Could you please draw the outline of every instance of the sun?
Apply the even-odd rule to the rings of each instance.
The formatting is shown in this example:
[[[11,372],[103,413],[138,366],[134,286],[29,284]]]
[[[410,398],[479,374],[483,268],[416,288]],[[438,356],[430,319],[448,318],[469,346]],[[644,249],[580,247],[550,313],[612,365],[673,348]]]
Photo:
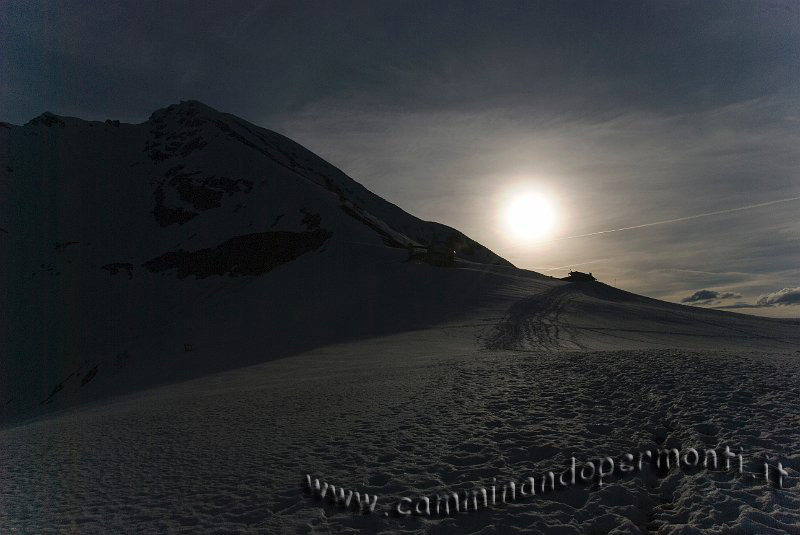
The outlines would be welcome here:
[[[505,209],[505,222],[508,230],[515,239],[519,241],[529,242],[547,238],[552,232],[555,225],[556,217],[554,205],[548,197],[537,193],[523,193],[512,198]]]

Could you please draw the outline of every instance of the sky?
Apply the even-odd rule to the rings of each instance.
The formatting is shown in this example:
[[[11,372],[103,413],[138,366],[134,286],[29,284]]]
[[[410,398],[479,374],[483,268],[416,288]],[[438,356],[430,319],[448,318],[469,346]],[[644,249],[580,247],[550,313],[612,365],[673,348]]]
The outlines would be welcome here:
[[[671,301],[778,317],[800,317],[800,4],[796,2],[594,2],[464,2],[350,1],[142,2],[1,2],[0,12],[0,120],[22,125],[45,110],[74,117],[142,122],[157,108],[192,98],[288,136],[322,156],[374,192],[419,217],[456,227],[520,267],[562,277],[570,269],[593,272],[599,279],[631,291]],[[524,243],[514,238],[502,222],[507,204],[521,193],[535,191],[551,200],[557,218],[548,239]]]

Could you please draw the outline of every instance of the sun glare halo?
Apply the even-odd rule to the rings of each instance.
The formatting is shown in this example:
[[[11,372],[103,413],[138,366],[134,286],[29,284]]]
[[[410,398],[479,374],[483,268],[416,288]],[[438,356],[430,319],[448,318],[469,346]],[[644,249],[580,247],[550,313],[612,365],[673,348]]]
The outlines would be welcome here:
[[[505,221],[508,230],[517,241],[529,242],[546,238],[551,234],[555,224],[556,216],[553,204],[546,196],[536,193],[526,193],[517,195],[508,203],[505,213]]]

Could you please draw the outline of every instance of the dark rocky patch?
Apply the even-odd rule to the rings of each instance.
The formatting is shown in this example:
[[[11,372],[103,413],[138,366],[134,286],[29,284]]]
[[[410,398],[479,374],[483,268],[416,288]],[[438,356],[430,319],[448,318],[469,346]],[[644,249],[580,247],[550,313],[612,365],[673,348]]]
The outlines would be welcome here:
[[[205,185],[216,189],[220,189],[229,195],[239,192],[249,193],[252,190],[253,184],[252,182],[244,179],[233,179],[225,177],[218,177],[212,176],[208,178],[207,177]]]
[[[156,220],[160,226],[165,227],[174,224],[183,224],[196,217],[199,213],[186,210],[182,208],[171,208],[164,205],[165,198],[166,196],[161,185],[154,191],[154,195],[156,204],[152,212]]]
[[[163,161],[171,157],[170,155],[158,149],[154,149],[149,151],[148,155],[151,160],[158,162]]]
[[[119,120],[115,120],[107,119],[106,121],[105,119],[105,124],[116,127],[118,127],[120,126],[120,122]]]
[[[184,166],[179,164],[169,169],[165,172],[164,176],[169,178],[174,176],[178,174],[177,173],[183,169],[184,169]]]
[[[185,157],[197,150],[201,149],[207,145],[207,142],[203,138],[199,136],[184,144],[180,148],[180,152],[181,156]]]
[[[107,264],[100,268],[109,272],[112,277],[118,273],[123,270],[127,271],[128,276],[129,280],[133,278],[133,274],[132,272],[133,268],[133,264],[129,263],[113,263]]]
[[[202,249],[192,252],[181,250],[168,252],[143,264],[148,269],[153,272],[161,272],[175,269],[178,278],[182,279],[193,274],[197,279],[215,275],[242,276],[253,276],[265,273],[306,253],[319,248],[333,234],[323,229],[299,233],[285,231],[263,232],[234,237],[213,248]]]
[[[205,147],[208,143],[201,135],[201,127],[208,121],[200,116],[199,103],[190,102],[179,105],[173,105],[152,114],[148,121],[156,126],[151,132],[152,139],[148,141],[145,147],[145,151],[153,161],[160,162],[178,156],[185,157]],[[180,128],[173,132],[166,133],[167,123],[167,118],[173,115]]]
[[[220,202],[224,194],[232,195],[238,192],[249,193],[252,189],[252,182],[247,180],[212,176],[201,178],[195,178],[187,174],[178,174],[170,181],[170,185],[174,186],[182,200],[192,205],[196,210],[203,211],[220,206]]]
[[[62,252],[68,248],[69,246],[74,245],[80,244],[80,242],[78,241],[67,241],[65,242],[55,242],[55,249],[60,252]]]
[[[249,193],[252,189],[253,183],[247,180],[213,176],[198,177],[199,171],[191,172],[184,172],[181,164],[166,171],[165,176],[166,180],[157,179],[152,182],[159,185],[154,193],[156,205],[153,211],[154,215],[161,226],[166,226],[176,223],[181,224],[190,220],[201,212],[221,206],[222,197],[226,194],[230,196],[238,192]],[[182,201],[192,206],[196,212],[187,210],[181,207],[169,207],[165,205],[166,194],[164,187],[170,187],[175,190]]]
[[[317,213],[309,212],[304,209],[299,210],[304,214],[304,216],[301,222],[305,225],[308,230],[313,230],[319,227],[321,223],[321,215]]]
[[[185,180],[180,180],[175,187],[181,200],[191,205],[198,211],[205,211],[220,206],[220,201],[224,193],[223,191],[207,187],[200,183],[195,182],[190,179]]]

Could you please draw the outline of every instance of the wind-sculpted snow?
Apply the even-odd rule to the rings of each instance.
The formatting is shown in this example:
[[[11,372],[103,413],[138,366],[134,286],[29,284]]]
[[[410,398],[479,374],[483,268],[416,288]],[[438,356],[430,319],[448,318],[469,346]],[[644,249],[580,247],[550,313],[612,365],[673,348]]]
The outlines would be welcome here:
[[[513,352],[475,349],[471,337],[492,325],[491,317],[474,323],[443,325],[438,328],[321,349],[291,358],[204,378],[0,432],[0,453],[5,481],[0,496],[0,524],[23,532],[324,533],[358,532],[409,533],[800,533],[800,418],[795,403],[800,390],[795,354],[659,351]],[[493,508],[441,516],[388,517],[399,499],[462,491],[566,468],[571,455],[582,461],[655,448],[724,447],[743,448],[746,467],[757,471],[765,453],[789,472],[783,488],[731,472],[674,470],[662,475],[647,467],[639,473],[607,479],[605,486],[577,485]],[[373,515],[357,514],[304,492],[305,474],[379,497]]]

